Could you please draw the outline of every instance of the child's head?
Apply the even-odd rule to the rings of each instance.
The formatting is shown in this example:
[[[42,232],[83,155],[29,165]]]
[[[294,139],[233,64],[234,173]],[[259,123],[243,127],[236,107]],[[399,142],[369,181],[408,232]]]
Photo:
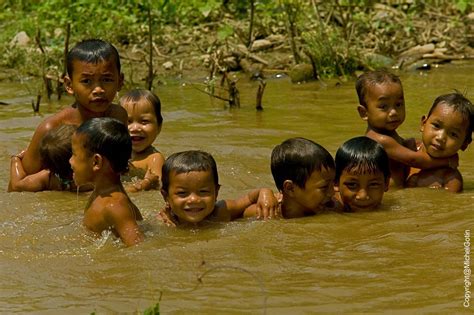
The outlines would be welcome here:
[[[67,57],[67,72],[70,78],[73,76],[74,68],[74,62],[76,61],[83,62],[91,64],[98,64],[105,61],[113,61],[115,67],[118,73],[122,72],[121,71],[121,66],[119,54],[117,50],[114,46],[107,42],[99,39],[88,39],[82,41],[78,43],[68,52]]]
[[[65,82],[66,90],[69,94],[74,95],[78,104],[93,112],[106,112],[113,101],[117,93],[121,88],[123,84],[123,75],[121,71],[119,54],[115,47],[109,43],[98,39],[89,39],[79,43],[68,52],[67,59],[67,70],[68,74],[65,78]]]
[[[452,156],[460,149],[465,150],[472,140],[472,136],[474,121],[474,108],[472,103],[460,93],[457,92],[443,95],[436,98],[427,116],[423,116],[421,123],[422,139],[425,149],[430,156],[438,158],[444,158]]]
[[[295,198],[305,210],[313,211],[317,211],[321,205],[327,201],[333,196],[334,192],[333,188],[335,167],[334,160],[328,151],[320,145],[310,140],[303,138],[290,138],[275,147],[272,152],[271,157],[271,169],[274,180],[278,190],[282,192],[286,198]]]
[[[72,179],[72,170],[69,161],[72,154],[71,141],[72,136],[76,129],[76,126],[72,125],[60,125],[60,126],[48,131],[44,136],[40,142],[40,149],[39,149],[43,167],[58,175],[63,179]]]
[[[388,190],[390,179],[389,159],[383,147],[375,141],[367,137],[356,137],[345,142],[338,150],[335,157],[336,169],[336,191],[339,191],[341,199],[345,207],[352,211],[363,211],[372,210],[379,206],[382,200],[384,192]]]
[[[400,79],[395,75],[387,71],[381,70],[376,71],[369,71],[359,76],[356,82],[356,90],[358,95],[359,101],[358,111],[360,116],[363,120],[367,121],[369,126],[378,131],[393,131],[402,124],[405,118],[405,105],[402,85]]]
[[[169,205],[173,214],[177,216],[179,220],[192,223],[197,223],[203,220],[213,212],[215,205],[219,188],[218,175],[216,163],[213,157],[207,152],[191,150],[172,154],[166,160],[162,169],[162,187],[161,191],[164,199]]]
[[[84,176],[91,176],[95,168],[104,166],[105,159],[110,166],[112,172],[119,174],[127,171],[132,148],[130,136],[126,126],[119,121],[109,117],[104,117],[100,118],[93,118],[88,120],[79,126],[72,138],[72,148],[73,154],[70,160],[77,186],[90,182],[91,180],[82,180]]]
[[[128,116],[128,129],[132,139],[133,152],[142,152],[151,147],[154,141],[159,134],[161,130],[163,119],[161,112],[161,103],[159,98],[155,94],[148,90],[142,89],[135,89],[126,93],[120,98],[119,103],[127,112]]]

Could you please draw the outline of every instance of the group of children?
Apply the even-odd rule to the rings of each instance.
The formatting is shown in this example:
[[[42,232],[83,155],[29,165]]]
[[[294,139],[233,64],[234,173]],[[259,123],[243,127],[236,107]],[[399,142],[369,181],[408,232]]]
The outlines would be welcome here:
[[[128,197],[128,193],[152,189],[160,190],[166,205],[157,216],[168,225],[195,224],[205,220],[227,221],[242,217],[275,218],[296,218],[315,214],[325,211],[368,211],[376,209],[381,203],[385,192],[391,187],[443,187],[456,193],[462,190],[462,177],[458,169],[458,149],[465,150],[471,141],[474,110],[470,101],[458,92],[437,97],[429,113],[421,119],[422,142],[400,137],[396,130],[405,120],[405,105],[402,85],[398,77],[386,71],[372,71],[362,74],[355,83],[359,100],[358,113],[367,124],[366,135],[348,140],[337,151],[334,159],[326,149],[313,141],[303,138],[287,139],[273,149],[271,156],[271,170],[278,192],[274,193],[270,188],[256,189],[236,200],[218,200],[219,184],[216,162],[208,152],[194,150],[175,153],[166,158],[152,145],[162,129],[161,100],[148,90],[132,90],[121,97],[118,106],[112,103],[123,84],[119,54],[115,47],[105,41],[93,39],[80,42],[68,53],[67,64],[66,91],[75,97],[74,104],[47,118],[38,126],[27,149],[11,158],[9,191],[32,191],[51,190],[92,191],[85,209],[83,223],[90,230],[99,233],[110,229],[127,245],[137,244],[144,239],[137,221],[143,220],[140,211]]]

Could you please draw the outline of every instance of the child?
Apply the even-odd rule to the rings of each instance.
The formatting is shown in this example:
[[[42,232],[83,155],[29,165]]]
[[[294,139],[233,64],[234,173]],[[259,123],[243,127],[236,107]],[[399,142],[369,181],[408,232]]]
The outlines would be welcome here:
[[[436,98],[427,116],[423,116],[421,120],[422,143],[418,147],[419,151],[425,152],[434,158],[447,158],[457,154],[458,150],[465,150],[471,142],[474,122],[474,108],[472,103],[460,93],[454,93],[442,95]],[[461,192],[463,188],[463,181],[462,176],[458,169],[444,168],[425,170],[412,169],[412,175],[407,179],[407,187],[421,187],[444,188],[449,191],[454,192]]]
[[[381,145],[375,141],[367,137],[356,137],[345,142],[338,150],[335,157],[336,169],[335,191],[337,192],[337,198],[342,204],[345,211],[353,212],[374,210],[381,204],[384,193],[389,189],[390,177],[389,159],[385,151]]]
[[[404,122],[405,116],[405,107],[404,96],[401,82],[398,77],[386,71],[380,70],[367,72],[358,77],[356,84],[356,89],[359,100],[358,110],[360,117],[368,123],[366,136],[376,141],[382,145],[390,158],[391,182],[391,186],[396,187],[404,187],[405,181],[408,175],[410,166],[424,169],[445,166],[457,167],[457,155],[449,159],[445,158],[433,158],[422,151],[416,151],[416,145],[413,139],[404,140],[395,130]]]
[[[94,189],[90,197],[84,213],[83,223],[90,230],[97,233],[110,229],[128,246],[141,242],[143,238],[136,221],[142,219],[140,211],[128,197],[121,183],[120,178],[121,173],[126,171],[132,148],[131,140],[126,126],[116,119],[105,117],[89,119],[78,128],[72,137],[72,156],[69,161],[72,167],[75,184],[79,187],[85,184],[94,184]]]
[[[209,153],[191,150],[175,153],[168,157],[163,165],[162,178],[162,187],[161,192],[166,203],[165,211],[160,211],[159,218],[169,225],[176,225],[186,223],[197,224],[205,220],[220,221],[229,221],[241,217],[245,209],[252,205],[257,204],[257,208],[261,209],[260,205],[275,216],[277,207],[277,202],[270,189],[256,189],[238,200],[223,200],[216,202],[219,189],[220,188],[216,163],[214,159]]]
[[[274,148],[271,155],[271,170],[276,185],[280,193],[278,197],[280,201],[280,208],[281,215],[285,218],[294,218],[313,215],[332,207],[332,198],[334,194],[334,187],[335,167],[334,160],[327,150],[318,144],[310,140],[303,138],[290,138]],[[247,210],[243,216],[249,216],[253,215],[252,210]]]
[[[72,135],[77,128],[72,125],[60,125],[59,127],[49,130],[41,140],[39,148],[42,165],[43,169],[39,172],[31,175],[26,175],[21,162],[21,156],[12,156],[10,171],[10,180],[9,191],[27,191],[34,192],[46,190],[66,190],[70,191],[75,189],[72,178],[72,171],[68,161],[72,154],[71,143],[71,139]]]
[[[131,168],[128,175],[141,178],[132,184],[125,187],[128,192],[135,192],[143,190],[155,189],[159,189],[162,168],[164,161],[164,156],[152,145],[161,130],[163,119],[161,113],[161,106],[160,99],[150,91],[141,89],[137,89],[128,92],[120,98],[119,104],[127,111],[128,117],[128,128],[132,141],[132,147]]]
[[[67,75],[64,80],[66,90],[69,94],[74,95],[75,101],[72,105],[45,119],[37,128],[24,154],[22,161],[24,170],[27,175],[36,173],[42,170],[39,148],[40,141],[48,131],[62,124],[78,126],[89,119],[95,117],[113,117],[125,123],[127,119],[126,111],[119,106],[112,103],[117,93],[121,88],[123,83],[123,75],[120,68],[120,57],[115,47],[105,41],[94,39],[79,42],[67,55]]]

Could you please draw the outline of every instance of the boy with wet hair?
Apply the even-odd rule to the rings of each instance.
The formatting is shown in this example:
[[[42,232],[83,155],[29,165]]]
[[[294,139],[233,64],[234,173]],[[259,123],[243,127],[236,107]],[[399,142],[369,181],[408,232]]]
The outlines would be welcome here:
[[[48,131],[40,142],[40,154],[43,170],[34,174],[27,175],[24,170],[21,161],[21,156],[13,156],[11,160],[10,173],[10,183],[8,191],[27,191],[34,192],[48,190],[70,191],[75,189],[72,178],[72,171],[68,161],[72,154],[71,143],[71,139],[72,135],[77,128],[72,125],[60,125],[60,126]]]
[[[422,133],[422,141],[418,146],[418,150],[426,153],[435,158],[448,158],[456,154],[460,150],[465,150],[471,142],[474,122],[474,108],[472,103],[464,96],[458,92],[445,94],[436,98],[427,116],[422,116],[420,130]],[[412,168],[410,176],[407,181],[407,187],[420,187],[443,188],[451,192],[461,192],[463,189],[463,179],[461,174],[458,169],[445,167],[437,169],[421,170]]]
[[[136,244],[143,240],[143,236],[136,222],[142,220],[142,216],[139,210],[129,198],[122,185],[120,177],[122,173],[127,171],[132,148],[131,140],[126,126],[118,120],[108,117],[89,119],[78,128],[72,137],[72,156],[69,161],[73,172],[73,177],[77,187],[87,184],[92,184],[94,188],[85,209],[83,221],[85,227],[94,232],[100,234],[106,230],[110,230],[128,246]]]
[[[403,90],[401,82],[399,78],[386,70],[368,71],[357,78],[356,89],[359,100],[359,104],[357,108],[359,114],[362,119],[367,122],[366,136],[376,141],[382,145],[390,158],[391,182],[391,186],[396,187],[404,187],[411,166],[423,169],[440,167],[445,166],[457,167],[458,159],[457,155],[450,158],[434,158],[421,151],[416,151],[416,145],[414,139],[410,139],[406,140],[399,136],[396,130],[405,120],[405,104]]]
[[[335,166],[333,158],[327,150],[320,145],[308,139],[302,138],[291,138],[284,141],[273,149],[271,156],[271,171],[277,188],[279,192],[277,198],[280,204],[280,208],[281,215],[285,218],[294,218],[313,215],[332,207],[332,198],[334,194],[334,188]],[[251,214],[251,212],[246,212],[246,216]]]
[[[118,119],[125,124],[127,120],[127,115],[125,110],[119,106],[112,103],[117,93],[122,87],[124,78],[120,66],[120,58],[117,49],[109,43],[98,39],[89,39],[79,43],[71,49],[67,56],[67,75],[64,80],[65,88],[68,94],[73,95],[75,100],[72,105],[45,119],[37,128],[21,160],[26,175],[37,173],[43,169],[40,158],[39,147],[40,141],[46,133],[62,124],[79,126],[84,122],[94,117],[110,117]]]
[[[242,217],[244,211],[252,206],[255,213],[270,213],[270,216],[278,216],[277,209],[278,203],[270,189],[255,189],[237,200],[223,200],[217,201],[217,197],[220,187],[216,162],[210,153],[197,150],[191,150],[172,154],[165,161],[162,172],[162,187],[161,192],[166,204],[164,211],[159,211],[158,218],[168,225],[174,225],[191,224],[196,225],[203,221],[229,221]]]
[[[369,211],[376,210],[381,203],[384,193],[388,190],[390,181],[390,175],[389,158],[382,146],[375,141],[367,137],[363,136],[353,138],[347,141],[337,150],[335,159],[336,169],[335,189],[337,198],[341,203],[344,210],[350,212]]]

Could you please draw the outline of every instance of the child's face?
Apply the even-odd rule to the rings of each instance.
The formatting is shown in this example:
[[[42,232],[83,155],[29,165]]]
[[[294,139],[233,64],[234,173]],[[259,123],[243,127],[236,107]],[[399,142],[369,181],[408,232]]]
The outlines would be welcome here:
[[[385,131],[394,131],[404,122],[405,116],[405,107],[403,90],[400,84],[396,83],[384,83],[380,84],[374,84],[367,88],[367,92],[365,98],[367,107],[360,105],[358,107],[359,114],[363,120],[367,121],[369,126],[376,130]]]
[[[368,211],[376,209],[381,204],[384,193],[388,190],[389,185],[389,181],[385,181],[384,174],[381,172],[357,174],[344,170],[341,174],[338,185],[335,189],[339,191],[341,199],[345,207],[354,212],[363,211]]]
[[[77,103],[86,109],[94,113],[102,113],[108,110],[114,99],[117,92],[121,89],[123,82],[123,75],[118,70],[114,58],[107,60],[101,61],[96,64],[77,60],[73,60],[73,71],[72,78],[66,77],[65,81],[66,85],[66,89],[68,93],[74,95]]]
[[[123,105],[128,115],[128,128],[132,141],[132,148],[134,152],[142,152],[151,146],[161,130],[161,125],[158,125],[157,118],[153,106],[147,100],[143,99],[135,103],[133,102],[128,102]]]
[[[214,181],[211,171],[193,171],[186,173],[177,174],[173,170],[170,175],[168,192],[162,191],[163,197],[169,204],[172,212],[178,217],[180,222],[184,222],[196,223],[200,222],[210,215],[214,210],[218,192],[218,187]]]
[[[82,146],[84,136],[75,134],[72,137],[72,155],[69,162],[73,171],[73,178],[75,183],[78,187],[81,185],[89,183],[93,180],[91,178],[93,164],[92,155]]]
[[[468,121],[464,118],[460,112],[456,111],[445,103],[441,103],[437,105],[428,118],[423,117],[421,125],[422,139],[426,152],[431,156],[437,158],[443,158],[453,156],[461,148],[465,149],[468,144],[466,140],[467,126]]]
[[[331,199],[334,194],[334,187],[335,169],[327,169],[323,167],[321,170],[314,170],[313,172],[306,182],[304,188],[301,188],[295,185],[294,192],[294,198],[295,200],[305,212],[317,213],[324,208],[324,204],[331,200]]]

